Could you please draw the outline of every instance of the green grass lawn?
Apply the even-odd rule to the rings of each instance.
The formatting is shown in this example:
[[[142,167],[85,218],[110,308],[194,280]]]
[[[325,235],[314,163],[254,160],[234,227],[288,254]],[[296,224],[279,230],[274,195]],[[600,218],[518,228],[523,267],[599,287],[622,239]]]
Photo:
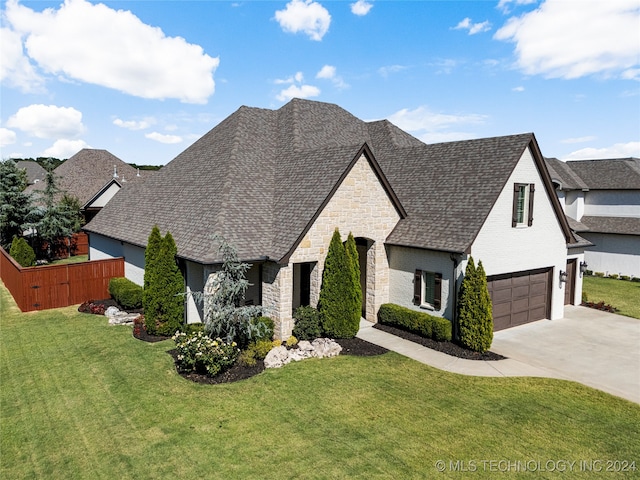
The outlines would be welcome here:
[[[591,276],[585,276],[583,279],[583,293],[586,293],[588,301],[597,302],[603,301],[613,306],[617,309],[619,314],[640,319],[640,282],[636,282]]]
[[[109,326],[104,317],[78,313],[74,307],[21,314],[5,288],[0,283],[0,478],[121,479],[168,478],[274,479],[323,478],[521,478],[602,478],[603,472],[579,472],[580,461],[634,461],[640,469],[640,405],[575,383],[549,379],[469,377],[443,372],[393,353],[375,357],[341,357],[300,361],[234,384],[207,386],[192,383],[178,376],[167,352],[173,345],[172,340],[152,344],[133,339],[131,327]],[[575,460],[574,473],[541,471],[506,475],[497,471],[499,460],[532,465]],[[474,474],[450,471],[459,460],[458,468],[468,468],[473,460],[477,470]],[[438,460],[444,460],[445,472],[440,475],[435,466]],[[625,478],[625,474],[612,472],[605,478]]]
[[[55,260],[50,262],[49,265],[55,265],[68,264],[79,263],[88,261],[88,255],[75,255],[77,256],[72,256],[67,258]]]

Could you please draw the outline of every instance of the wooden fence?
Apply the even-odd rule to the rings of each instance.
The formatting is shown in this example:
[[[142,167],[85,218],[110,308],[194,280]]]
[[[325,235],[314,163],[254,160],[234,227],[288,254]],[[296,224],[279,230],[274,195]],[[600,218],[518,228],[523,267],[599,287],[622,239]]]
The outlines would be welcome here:
[[[89,251],[88,235],[82,231],[78,233],[74,233],[71,238],[61,238],[53,244],[52,248],[51,257],[56,259],[67,258],[70,256],[87,255]],[[36,242],[35,248],[40,250],[39,258],[47,254],[48,246],[46,242]]]
[[[99,260],[65,265],[53,265],[23,268],[0,246],[0,276],[22,312],[62,307],[78,304],[88,300],[95,300],[109,298],[108,283],[111,278],[124,276],[124,258]]]

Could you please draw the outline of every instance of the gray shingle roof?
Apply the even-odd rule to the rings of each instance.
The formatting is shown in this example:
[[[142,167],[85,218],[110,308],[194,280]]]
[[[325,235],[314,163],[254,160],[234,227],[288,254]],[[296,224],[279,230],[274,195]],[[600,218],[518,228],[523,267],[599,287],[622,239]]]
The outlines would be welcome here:
[[[588,188],[587,184],[579,177],[567,163],[555,158],[544,158],[551,177],[553,181],[559,183],[561,190],[582,190]]]
[[[640,235],[640,218],[634,217],[616,217],[594,216],[582,216],[581,223],[587,228],[575,230],[579,232],[605,233],[631,235]]]
[[[591,160],[569,161],[565,163],[586,185],[589,189],[640,190],[640,159],[636,158],[623,158],[625,159]]]
[[[390,183],[389,195],[400,200],[397,209],[406,215],[388,239],[390,243],[463,252],[470,246],[523,151],[536,140],[531,134],[431,145],[426,145],[387,121],[364,122],[336,105],[295,99],[277,110],[242,107],[185,150],[153,177],[118,194],[84,229],[144,247],[154,223],[164,232],[171,231],[178,247],[178,256],[207,264],[221,260],[211,238],[215,234],[221,234],[235,245],[241,258],[251,260],[267,257],[278,261],[286,257],[362,149],[370,149],[373,164]]]
[[[63,191],[72,196],[77,197],[83,207],[90,200],[106,185],[114,179],[114,165],[118,175],[117,181],[122,186],[138,182],[156,172],[141,171],[138,178],[137,170],[106,150],[92,149],[83,149],[65,161],[54,170],[58,187]],[[44,181],[28,188],[32,192],[44,189]]]
[[[33,161],[23,160],[16,162],[17,167],[26,171],[28,182],[28,184],[33,184],[37,182],[35,181],[40,181],[44,180],[46,174],[46,170],[39,164]]]

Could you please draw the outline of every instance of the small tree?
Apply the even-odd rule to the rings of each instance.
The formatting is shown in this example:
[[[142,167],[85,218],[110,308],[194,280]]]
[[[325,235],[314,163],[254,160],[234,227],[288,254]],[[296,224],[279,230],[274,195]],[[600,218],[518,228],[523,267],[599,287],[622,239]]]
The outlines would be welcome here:
[[[477,270],[472,257],[469,257],[464,277],[461,284],[458,303],[458,315],[460,342],[469,349],[480,352],[485,352],[490,348],[493,337],[493,324],[491,308],[491,302],[487,287],[486,275],[480,261]]]
[[[348,317],[349,331],[353,333],[352,338],[356,335],[359,329],[362,312],[362,293],[360,273],[360,263],[359,256],[355,240],[350,231],[345,247],[345,252],[350,265],[351,275],[351,281],[347,289],[349,293],[349,304],[346,309],[346,313]]]
[[[8,248],[14,237],[21,237],[23,232],[23,226],[27,221],[27,217],[31,209],[31,198],[28,194],[24,193],[27,183],[26,171],[17,167],[17,165],[12,160],[0,161],[0,243],[3,247]]]
[[[204,292],[191,292],[194,299],[204,304],[205,332],[213,337],[220,337],[229,343],[235,341],[242,346],[254,338],[264,336],[265,323],[253,321],[262,315],[262,306],[244,305],[246,291],[250,285],[246,278],[246,274],[250,267],[247,263],[240,262],[236,249],[222,237],[215,236],[213,240],[221,242],[219,248],[223,262],[220,270],[211,275]]]
[[[332,237],[324,264],[318,307],[323,319],[323,329],[326,335],[337,338],[352,338],[358,332],[353,330],[351,315],[348,309],[353,306],[353,275],[352,264],[348,257],[339,232],[336,228]]]
[[[10,252],[10,256],[14,258],[22,267],[27,267],[35,265],[36,256],[33,249],[26,241],[23,237],[14,237],[11,245]]]
[[[149,237],[147,249],[145,253],[145,271],[143,301],[145,312],[145,328],[150,334],[159,333],[166,335],[171,335],[180,328],[184,317],[184,279],[176,262],[177,249],[172,236],[168,231],[163,239],[158,228],[155,225]]]

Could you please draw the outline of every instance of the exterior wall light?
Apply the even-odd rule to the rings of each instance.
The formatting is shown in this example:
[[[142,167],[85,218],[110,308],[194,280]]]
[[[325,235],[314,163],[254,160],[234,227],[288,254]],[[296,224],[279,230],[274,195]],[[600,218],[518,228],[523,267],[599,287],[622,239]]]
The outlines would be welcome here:
[[[588,264],[585,262],[580,262],[580,272],[581,276],[587,272],[588,268]]]
[[[560,283],[566,283],[567,281],[567,272],[561,270],[559,274],[559,277]]]

